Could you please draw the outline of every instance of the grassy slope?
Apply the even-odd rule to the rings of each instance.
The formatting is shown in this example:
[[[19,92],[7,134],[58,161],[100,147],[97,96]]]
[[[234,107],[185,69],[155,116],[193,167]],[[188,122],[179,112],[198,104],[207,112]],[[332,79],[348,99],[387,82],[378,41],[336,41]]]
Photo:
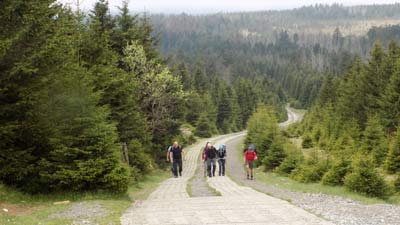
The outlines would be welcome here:
[[[262,167],[255,169],[254,174],[255,178],[259,181],[264,183],[267,185],[272,186],[283,189],[292,191],[310,193],[320,193],[330,195],[340,196],[346,198],[354,200],[359,201],[366,204],[374,204],[385,203],[400,204],[400,196],[393,196],[386,200],[374,198],[367,197],[363,195],[352,192],[343,187],[339,186],[330,186],[324,185],[320,183],[302,183],[280,175],[276,173],[270,172],[264,172],[263,168]],[[240,143],[237,148],[238,157],[242,158],[242,153],[243,143]]]
[[[159,183],[169,177],[169,172],[158,170],[147,176],[141,181],[136,184],[130,186],[127,193],[123,194],[115,194],[103,192],[91,193],[72,193],[48,195],[36,195],[34,196],[25,194],[4,186],[0,184],[0,204],[1,208],[0,217],[0,224],[21,224],[25,225],[36,224],[71,224],[72,221],[67,219],[51,219],[47,217],[52,214],[61,212],[70,207],[73,203],[85,202],[92,203],[100,203],[109,213],[108,217],[94,219],[93,221],[102,224],[119,224],[119,219],[122,214],[135,200],[144,199],[159,185]],[[67,205],[53,205],[53,202],[68,200],[72,203]],[[16,215],[11,215],[3,211],[2,208],[9,208],[11,212],[16,212]]]

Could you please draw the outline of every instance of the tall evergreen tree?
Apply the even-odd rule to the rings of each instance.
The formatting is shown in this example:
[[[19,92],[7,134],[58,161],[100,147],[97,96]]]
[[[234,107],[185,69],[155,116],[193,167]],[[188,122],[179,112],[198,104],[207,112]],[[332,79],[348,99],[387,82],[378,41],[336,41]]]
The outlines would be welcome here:
[[[387,171],[392,174],[395,173],[399,173],[400,171],[400,131],[397,131],[397,135],[394,138],[389,150],[389,152],[385,162],[385,166]]]

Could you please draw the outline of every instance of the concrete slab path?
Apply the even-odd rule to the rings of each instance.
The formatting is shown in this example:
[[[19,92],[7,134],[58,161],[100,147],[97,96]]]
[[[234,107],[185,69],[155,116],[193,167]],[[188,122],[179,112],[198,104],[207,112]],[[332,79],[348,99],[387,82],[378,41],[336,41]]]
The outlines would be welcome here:
[[[184,161],[184,168],[182,177],[178,178],[171,178],[161,183],[159,187],[151,194],[147,200],[135,204],[127,210],[121,218],[121,224],[126,225],[167,225],[174,224],[178,225],[222,224],[285,225],[328,225],[333,223],[327,221],[293,205],[285,201],[275,198],[254,190],[249,187],[239,185],[235,183],[228,177],[215,177],[207,179],[208,184],[222,194],[222,196],[204,197],[190,198],[186,190],[186,186],[189,180],[194,174],[198,162],[198,158],[204,143],[199,143],[187,149],[186,161]],[[233,139],[242,137],[245,133],[240,133],[225,135],[210,139],[210,141],[216,144],[221,143],[226,143]]]

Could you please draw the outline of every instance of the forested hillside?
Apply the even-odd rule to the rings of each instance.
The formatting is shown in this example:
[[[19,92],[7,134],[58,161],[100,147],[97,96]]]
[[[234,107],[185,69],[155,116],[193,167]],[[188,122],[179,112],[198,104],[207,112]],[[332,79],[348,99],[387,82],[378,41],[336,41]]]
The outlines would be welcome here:
[[[400,47],[392,41],[386,51],[379,43],[375,44],[369,60],[365,63],[359,58],[355,59],[349,68],[343,75],[338,77],[326,76],[316,99],[306,114],[303,122],[291,126],[288,131],[279,132],[275,116],[272,109],[262,106],[257,111],[250,119],[247,126],[248,130],[247,143],[255,143],[259,147],[260,165],[263,165],[266,171],[273,171],[303,183],[320,182],[325,185],[336,186],[344,185],[349,190],[370,196],[384,198],[400,192],[400,132],[399,128],[400,118]],[[293,143],[299,140],[303,140],[300,147]]]
[[[275,83],[278,89],[283,89],[287,96],[297,100],[296,106],[309,107],[314,100],[321,86],[323,78],[326,74],[337,76],[342,75],[356,55],[367,58],[374,42],[379,39],[386,48],[390,40],[396,40],[396,30],[400,21],[400,4],[382,5],[345,7],[340,5],[316,5],[293,10],[249,12],[241,13],[224,13],[194,16],[185,14],[177,15],[153,15],[152,20],[155,25],[155,30],[160,36],[160,50],[165,55],[171,55],[172,61],[185,62],[190,69],[200,62],[215,68],[219,76],[228,81],[234,81],[239,77],[246,77],[250,79],[261,76]]]
[[[89,12],[73,11],[51,0],[37,2],[8,0],[0,3],[0,115],[0,179],[2,183],[32,193],[43,192],[105,190],[124,192],[130,182],[135,182],[156,167],[164,167],[165,150],[176,139],[184,145],[193,142],[194,136],[209,137],[214,134],[243,130],[248,119],[259,103],[269,104],[282,113],[285,100],[279,88],[264,77],[249,80],[245,77],[229,82],[216,75],[217,68],[201,64],[189,70],[184,64],[167,64],[159,52],[157,44],[159,39],[153,36],[153,27],[148,17],[130,14],[127,0],[122,4],[117,15],[111,15],[107,1],[99,0]],[[123,156],[122,149],[125,145],[128,155]]]

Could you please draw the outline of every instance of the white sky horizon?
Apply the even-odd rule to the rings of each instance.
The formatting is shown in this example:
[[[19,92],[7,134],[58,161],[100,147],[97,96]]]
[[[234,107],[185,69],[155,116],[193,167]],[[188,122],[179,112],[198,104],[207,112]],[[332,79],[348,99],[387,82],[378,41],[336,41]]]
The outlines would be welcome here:
[[[208,14],[222,12],[239,12],[292,9],[317,4],[328,4],[330,5],[336,3],[342,4],[346,6],[360,5],[387,4],[400,3],[400,0],[395,1],[391,0],[300,0],[283,0],[279,1],[263,0],[200,0],[196,1],[184,0],[129,0],[129,7],[131,12],[145,12],[153,14],[158,14],[162,13],[167,14],[179,14],[183,13],[192,14]],[[92,9],[96,0],[80,0],[81,10],[88,11]],[[123,0],[109,0],[110,10],[114,13],[118,11],[117,7],[121,5]],[[59,0],[57,1],[69,5],[74,8],[78,0]]]

